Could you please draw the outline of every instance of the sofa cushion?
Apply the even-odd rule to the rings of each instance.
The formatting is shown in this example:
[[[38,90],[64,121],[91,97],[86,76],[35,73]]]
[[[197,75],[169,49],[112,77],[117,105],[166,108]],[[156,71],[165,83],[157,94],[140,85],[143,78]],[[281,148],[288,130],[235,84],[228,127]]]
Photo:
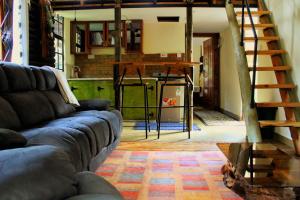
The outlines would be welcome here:
[[[44,146],[36,146],[14,149],[0,151],[0,200],[39,200],[43,199],[48,200],[62,200],[77,194],[76,189],[75,170],[68,157],[64,152],[53,146],[42,145]]]
[[[52,128],[51,127],[47,127],[45,128],[34,128],[21,132],[21,133],[27,140],[27,145],[51,145],[59,148],[66,152],[69,157],[70,161],[77,171],[82,170],[81,154],[80,147],[78,143],[72,136],[68,134],[67,130],[60,129],[56,127]]]
[[[119,195],[111,194],[86,194],[84,195],[79,195],[66,199],[67,200],[124,200],[124,199],[118,196]]]
[[[67,116],[67,115],[72,113],[75,112],[75,109],[73,105],[69,104],[66,103],[62,96],[58,92],[52,91],[43,91],[42,93],[46,96],[52,105],[56,115],[58,118]]]
[[[122,200],[123,198],[118,190],[111,184],[103,178],[94,174],[95,173],[89,172],[81,172],[76,175],[76,179],[78,183],[78,192],[80,195],[67,199],[70,200],[102,200],[100,199],[107,200]]]
[[[4,92],[8,91],[8,81],[5,73],[3,69],[2,70],[2,65],[0,65],[0,92]]]
[[[42,72],[40,67],[37,67],[31,66],[31,68],[35,77],[36,81],[36,88],[39,90],[45,90],[47,89],[46,82],[43,72]]]
[[[8,82],[10,91],[13,92],[25,91],[35,89],[33,88],[32,87],[31,79],[28,75],[29,72],[23,67],[22,67],[19,65],[13,63],[3,62],[3,63],[2,67],[6,75]]]
[[[111,103],[109,100],[92,99],[90,100],[80,100],[79,102],[80,106],[75,110],[82,111],[93,110],[97,110],[101,111],[104,110],[108,110]]]
[[[46,89],[49,90],[54,90],[56,88],[57,84],[57,80],[55,75],[51,70],[46,67],[41,67],[41,70],[44,76],[46,84]]]
[[[27,141],[25,137],[18,133],[12,130],[6,129],[4,129],[0,128],[0,150],[7,149],[22,147],[23,147],[26,145]]]
[[[76,174],[76,179],[78,183],[78,190],[79,194],[113,194],[121,196],[118,190],[111,184],[108,181],[101,177],[91,172],[81,172]]]
[[[41,92],[37,91],[27,91],[29,92],[12,93],[6,94],[5,93],[4,98],[9,101],[15,110],[19,117],[21,122],[24,127],[30,127],[35,125],[44,121],[52,120],[55,118],[55,114],[52,107],[51,103],[48,100]]]
[[[51,121],[44,125],[44,126],[55,127],[66,127],[73,128],[79,130],[80,130],[80,125],[86,126],[92,130],[95,137],[96,138],[97,152],[98,153],[102,148],[107,146],[111,144],[114,138],[112,134],[109,122],[100,118],[94,116],[90,116],[84,115],[86,116],[80,116],[82,115],[78,114],[77,115],[64,118]]]
[[[116,110],[110,111],[103,111],[91,110],[89,111],[82,111],[73,113],[71,116],[75,117],[76,116],[82,116],[80,117],[87,116],[91,116],[96,117],[100,119],[105,120],[110,126],[110,128],[114,138],[112,139],[115,140],[116,138],[120,138],[120,135],[122,131],[122,125],[123,121],[122,116],[120,112]]]
[[[0,128],[5,128],[10,129],[17,130],[21,128],[21,123],[17,114],[9,102],[4,99],[5,98],[0,97]]]

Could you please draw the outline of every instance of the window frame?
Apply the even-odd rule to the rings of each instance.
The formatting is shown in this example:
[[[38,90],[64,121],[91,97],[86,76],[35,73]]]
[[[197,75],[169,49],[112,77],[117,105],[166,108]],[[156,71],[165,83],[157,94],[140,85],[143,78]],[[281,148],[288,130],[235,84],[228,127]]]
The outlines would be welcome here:
[[[55,47],[59,47],[59,43],[61,40],[61,48],[62,48],[61,52],[56,48],[55,48],[55,68],[64,72],[65,70],[65,65],[64,44],[64,17],[57,15],[55,15],[53,19],[54,23],[53,35],[54,37],[54,47]],[[58,58],[61,56],[62,60],[61,61],[61,68],[58,66],[60,66],[60,62],[59,58],[58,61],[56,58]],[[56,26],[58,33],[55,32],[55,26]],[[60,31],[62,35],[59,35]],[[60,29],[61,26],[61,31]]]

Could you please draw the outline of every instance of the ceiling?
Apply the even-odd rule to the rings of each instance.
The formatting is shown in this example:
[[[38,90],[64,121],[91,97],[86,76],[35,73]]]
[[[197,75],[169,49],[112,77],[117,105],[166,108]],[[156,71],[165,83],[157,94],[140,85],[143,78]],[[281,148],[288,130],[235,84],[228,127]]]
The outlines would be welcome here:
[[[227,17],[226,13],[225,8],[193,8],[193,16],[194,32],[209,33],[216,32],[220,32],[224,30],[228,26]],[[123,8],[122,11],[122,20],[139,19],[143,19],[145,23],[157,23],[157,16],[180,16],[180,23],[186,23],[186,8]],[[81,21],[114,20],[114,9],[94,9],[90,10],[76,10],[76,20]],[[75,11],[73,10],[71,11],[56,11],[56,13],[66,18],[73,20],[75,17]]]
[[[224,7],[226,0],[120,0],[121,2],[122,8],[151,7],[186,7],[187,5],[191,5],[194,7]],[[116,0],[50,0],[54,10],[63,10],[84,9],[108,8],[114,8]],[[231,0],[234,5],[240,6],[242,1],[240,0]],[[249,4],[253,6],[257,6],[257,0],[249,0]]]

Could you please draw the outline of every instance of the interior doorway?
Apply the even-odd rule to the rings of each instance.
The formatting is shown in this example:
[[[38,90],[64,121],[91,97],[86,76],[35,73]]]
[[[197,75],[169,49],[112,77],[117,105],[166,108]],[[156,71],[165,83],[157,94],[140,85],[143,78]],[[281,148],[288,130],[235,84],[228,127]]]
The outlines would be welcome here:
[[[194,97],[194,105],[202,107],[206,109],[213,110],[220,110],[220,58],[219,37],[220,37],[218,33],[198,33],[194,34],[193,41],[193,47],[194,45],[193,54],[193,60],[196,62],[200,62],[200,66],[194,71],[195,90]]]

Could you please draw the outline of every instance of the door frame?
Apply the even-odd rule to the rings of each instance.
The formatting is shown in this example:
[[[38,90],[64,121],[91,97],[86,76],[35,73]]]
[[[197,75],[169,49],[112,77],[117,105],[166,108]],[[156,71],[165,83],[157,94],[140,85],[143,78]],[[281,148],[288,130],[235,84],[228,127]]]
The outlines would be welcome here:
[[[215,110],[220,110],[220,47],[219,43],[220,39],[220,34],[218,33],[193,33],[193,38],[202,37],[210,37],[213,41],[213,47],[215,51],[214,54],[214,75],[213,73],[214,79],[213,77],[214,92],[213,97],[214,95],[214,100],[208,103],[210,104],[204,106],[207,106],[207,108]]]

